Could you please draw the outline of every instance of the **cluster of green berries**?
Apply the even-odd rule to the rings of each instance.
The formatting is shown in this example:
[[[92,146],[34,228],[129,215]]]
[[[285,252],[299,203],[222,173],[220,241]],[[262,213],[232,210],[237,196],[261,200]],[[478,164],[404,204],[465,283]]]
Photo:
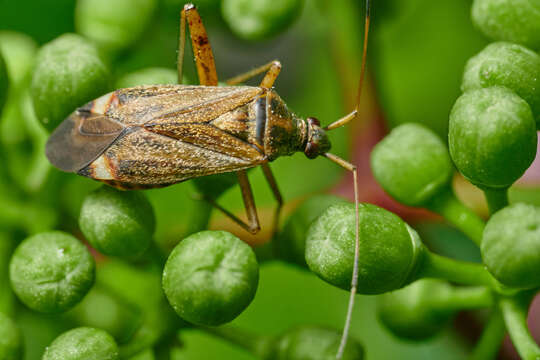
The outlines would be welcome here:
[[[430,129],[411,123],[396,128],[371,152],[373,175],[388,194],[405,205],[429,208],[445,217],[480,247],[483,264],[452,260],[429,251],[416,231],[395,214],[371,204],[360,204],[358,293],[380,294],[378,312],[381,322],[397,337],[420,341],[436,335],[460,310],[484,308],[500,309],[512,338],[523,358],[536,358],[540,353],[524,327],[525,307],[533,289],[540,287],[540,208],[522,203],[508,206],[507,190],[530,165],[536,153],[536,132],[540,118],[540,56],[534,51],[540,49],[540,8],[534,1],[517,0],[476,0],[473,5],[473,21],[489,36],[499,41],[491,44],[467,63],[462,86],[463,93],[450,113],[449,148]],[[148,261],[162,270],[158,290],[152,274],[112,262],[97,270],[93,255],[80,240],[64,232],[45,232],[29,237],[18,246],[10,260],[9,279],[14,293],[28,307],[43,314],[67,312],[85,326],[61,334],[47,349],[42,359],[129,359],[155,345],[162,338],[184,326],[198,326],[209,331],[236,318],[253,300],[259,283],[259,265],[254,250],[230,233],[219,231],[200,231],[185,238],[167,255],[153,241],[156,223],[153,207],[143,194],[102,187],[87,196],[80,211],[79,228],[90,245],[102,254],[136,263]],[[66,34],[40,48],[30,90],[36,115],[48,130],[57,126],[75,107],[110,90],[114,83],[103,54],[110,60],[138,39],[157,4],[151,0],[139,0],[138,8],[123,0],[116,2],[113,22],[109,3],[102,0],[82,0],[77,3],[76,26],[79,35]],[[353,273],[356,226],[355,206],[336,197],[313,197],[298,207],[274,239],[274,258],[307,268],[330,284],[349,291]],[[279,336],[258,338],[250,350],[263,359],[332,359],[339,345],[338,331],[307,326],[291,329]],[[249,40],[267,37],[291,23],[299,13],[303,1],[228,1],[221,4],[225,20],[233,18],[233,30]],[[484,191],[493,215],[486,223],[457,200],[452,189],[454,166],[471,182]],[[21,359],[21,337],[14,322],[0,313],[0,358]],[[165,69],[146,69],[117,80],[123,87],[144,83],[175,83],[176,73]],[[363,346],[351,339],[343,359],[363,359]],[[6,66],[0,57],[0,106],[7,96]],[[87,316],[105,303],[118,310],[103,316]],[[149,277],[146,288],[130,287],[130,279]],[[128,304],[118,293],[122,293],[138,308]],[[142,300],[142,293],[155,295]],[[163,302],[171,305],[164,312]]]

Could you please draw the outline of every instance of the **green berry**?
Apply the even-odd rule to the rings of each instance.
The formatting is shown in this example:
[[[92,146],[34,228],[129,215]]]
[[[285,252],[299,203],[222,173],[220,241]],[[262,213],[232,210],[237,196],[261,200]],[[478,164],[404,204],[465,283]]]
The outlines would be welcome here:
[[[92,40],[101,47],[107,50],[118,50],[130,46],[139,38],[151,19],[158,0],[117,0],[113,1],[105,0],[78,0],[75,14],[75,25],[77,32]]]
[[[22,302],[34,310],[46,313],[59,313],[67,310],[82,300],[93,284],[95,273],[95,262],[86,247],[74,237],[65,233],[57,231],[37,234],[26,239],[16,249],[10,263],[10,277],[12,288]]]
[[[22,359],[23,350],[22,337],[20,332],[13,321],[8,317],[0,312],[0,360],[17,360]]]
[[[104,94],[109,90],[109,71],[98,55],[96,48],[83,38],[74,34],[65,34],[43,46],[38,53],[31,86],[31,93],[35,112],[38,118],[48,130],[52,130],[73,111],[79,106]]]
[[[302,326],[288,331],[279,337],[275,345],[273,355],[267,359],[280,360],[334,360],[338,351],[341,337],[341,333],[335,330],[313,326]],[[341,360],[362,360],[364,357],[364,351],[362,346],[352,338],[349,339]]]
[[[451,285],[444,281],[431,279],[421,279],[399,290],[381,295],[378,299],[378,306],[377,310],[378,316],[383,325],[395,335],[400,338],[419,341],[429,339],[438,333],[448,324],[455,312],[451,307],[442,307],[437,306],[438,299],[449,297],[453,289]]]
[[[378,144],[374,148],[371,154],[371,165],[375,178],[385,191],[398,201],[404,204],[412,206],[419,206],[425,204],[444,188],[448,186],[454,171],[448,151],[445,145],[433,131],[419,124],[409,123],[397,127]]]
[[[235,34],[241,38],[248,40],[259,40],[273,36],[289,27],[298,17],[303,7],[303,0],[261,0],[257,1],[247,0],[223,0],[222,5],[222,13],[223,17]]]
[[[80,324],[105,330],[121,343],[129,340],[139,328],[142,322],[143,317],[139,309],[120,295],[107,288],[101,287],[98,282],[87,295],[82,302],[71,311],[70,316],[72,318]]]
[[[540,286],[540,239],[540,207],[521,203],[517,203],[495,213],[489,220],[484,231],[481,249],[483,261],[492,275],[503,284],[511,287],[530,288]]]
[[[302,266],[307,266],[305,258],[306,238],[307,233],[312,222],[331,205],[344,201],[344,199],[331,195],[318,195],[309,198],[300,205],[287,220],[282,230],[274,240],[276,248],[277,256],[282,260]]]
[[[461,88],[465,91],[487,87],[496,86],[505,86],[512,90],[521,97],[528,102],[535,117],[538,129],[540,125],[540,56],[536,53],[521,45],[505,42],[497,42],[489,45],[476,55],[470,59],[466,65]]]
[[[423,253],[424,248],[416,232],[398,217],[392,213],[371,204],[360,204],[359,211],[360,224],[359,229],[359,267],[358,292],[362,294],[378,294],[397,289],[407,284],[412,280]],[[306,243],[306,261],[310,269],[324,280],[331,284],[346,290],[350,290],[354,259],[355,237],[355,208],[353,204],[345,203],[331,206],[312,224],[308,232]]]
[[[474,24],[487,36],[494,40],[501,40],[515,42],[536,50],[540,49],[540,3],[536,0],[474,0],[472,7],[472,19]]]
[[[450,114],[449,131],[449,143],[450,153],[455,165],[462,174],[474,184],[482,188],[504,188],[509,186],[523,174],[535,158],[537,143],[536,125],[529,105],[521,98],[512,91],[503,87],[491,87],[465,92],[456,102]]]
[[[41,360],[115,360],[119,359],[119,352],[118,347],[113,338],[106,332],[102,330],[88,327],[79,327],[66,332],[58,337],[47,348]]]
[[[141,192],[132,191],[126,192],[117,190],[106,185],[89,194],[85,199],[82,206],[79,221],[81,230],[90,244],[105,255],[129,257],[136,257],[145,251],[150,245],[155,227],[155,218],[151,204]]]
[[[258,265],[254,253],[250,247],[232,234],[222,231],[202,231],[186,238],[179,243],[172,252],[168,259],[163,272],[163,288],[170,303],[181,318],[195,324],[202,325],[219,325],[230,321],[237,317],[251,302],[255,294],[258,283]]]
[[[153,68],[147,68],[136,71],[125,75],[116,82],[116,88],[125,88],[137,86],[142,85],[165,84],[178,84],[178,78],[177,71],[173,69],[165,68],[160,68],[157,67]]]
[[[11,87],[19,89],[24,86],[26,87],[29,76],[35,64],[38,45],[30,36],[22,33],[11,31],[0,31],[0,52],[4,58]]]

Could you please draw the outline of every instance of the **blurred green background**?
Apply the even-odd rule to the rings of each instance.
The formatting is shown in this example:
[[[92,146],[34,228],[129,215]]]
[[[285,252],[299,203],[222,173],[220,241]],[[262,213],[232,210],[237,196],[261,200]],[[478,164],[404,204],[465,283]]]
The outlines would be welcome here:
[[[75,175],[62,173],[49,165],[42,150],[48,134],[34,116],[28,92],[36,51],[42,45],[67,32],[75,32],[75,0],[0,0],[0,51],[6,60],[10,87],[0,122],[0,310],[12,315],[23,331],[26,351],[25,360],[39,359],[45,347],[62,331],[73,326],[76,317],[65,315],[59,317],[38,315],[15,301],[8,288],[7,263],[12,249],[29,234],[51,229],[62,229],[80,237],[77,220],[83,197],[101,184]],[[374,0],[368,65],[369,69],[361,119],[355,124],[332,132],[333,152],[356,162],[366,175],[370,170],[363,160],[369,150],[361,142],[375,143],[385,129],[410,121],[426,124],[445,139],[450,108],[460,93],[461,76],[466,60],[488,43],[470,23],[470,0],[379,0]],[[282,61],[283,70],[275,85],[277,92],[302,117],[315,116],[325,125],[350,111],[354,103],[361,56],[363,17],[363,1],[341,0],[333,2],[306,0],[299,17],[292,25],[269,39],[261,41],[246,41],[233,34],[220,12],[220,1],[197,1],[213,47],[219,76],[222,80],[274,59]],[[331,287],[301,268],[277,262],[262,264],[258,294],[249,308],[233,323],[254,333],[275,334],[297,324],[321,324],[341,329],[345,314],[347,293]],[[416,344],[395,339],[378,324],[374,311],[375,297],[359,296],[352,326],[352,334],[365,345],[368,359],[462,359],[472,344],[478,318],[467,316],[458,318],[458,324],[429,342]],[[116,83],[125,75],[149,67],[163,67],[175,72],[179,14],[183,0],[160,0],[149,17],[149,21],[134,44],[108,58]],[[157,221],[156,242],[164,248],[170,248],[188,234],[204,227],[210,210],[205,204],[193,199],[196,189],[190,181],[169,187],[146,192],[155,208]],[[300,200],[310,195],[334,190],[345,175],[336,165],[322,159],[310,160],[301,154],[275,161],[272,165],[289,212]],[[250,354],[196,330],[180,331],[170,359],[252,359]],[[416,227],[434,250],[461,259],[478,260],[478,253],[458,232],[435,220],[419,215],[414,217]],[[268,224],[274,201],[259,169],[249,173],[263,224]],[[214,211],[209,226],[226,229],[249,241],[265,242],[265,234],[255,239],[245,235]],[[219,200],[235,212],[243,213],[239,187],[233,187]],[[188,53],[185,63],[187,79],[196,79]],[[111,261],[99,256],[98,276]],[[159,286],[159,277],[150,277],[148,286]],[[386,204],[389,200],[370,197],[370,201]],[[352,194],[349,186],[343,194]],[[169,305],[162,303],[164,313]]]

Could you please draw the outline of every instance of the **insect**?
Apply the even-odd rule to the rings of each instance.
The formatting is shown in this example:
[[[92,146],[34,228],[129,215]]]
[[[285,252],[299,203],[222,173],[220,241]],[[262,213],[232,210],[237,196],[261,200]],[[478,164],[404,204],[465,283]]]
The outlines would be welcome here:
[[[260,227],[254,200],[246,169],[261,166],[264,174],[277,201],[274,223],[275,231],[283,201],[269,163],[281,156],[303,151],[308,158],[323,156],[348,170],[353,171],[357,229],[355,247],[355,262],[348,313],[338,357],[340,357],[346,342],[356,289],[358,261],[358,195],[356,166],[328,152],[331,146],[326,132],[342,126],[356,118],[359,105],[351,113],[323,128],[316,118],[302,119],[294,114],[272,88],[281,68],[279,61],[274,61],[226,81],[229,86],[219,87],[213,55],[206,31],[195,7],[187,3],[181,13],[178,64],[178,79],[181,84],[187,22],[189,30],[200,85],[157,85],[120,89],[96,99],[77,109],[54,130],[46,145],[46,154],[50,162],[59,169],[95,179],[121,189],[141,189],[167,186],[193,178],[227,172],[236,172],[247,214],[248,222],[244,222],[212,200],[208,199],[216,207],[249,232],[257,233]],[[359,101],[365,69],[369,23],[369,0],[367,0],[363,57],[357,105]],[[234,86],[262,73],[266,73],[259,86]]]

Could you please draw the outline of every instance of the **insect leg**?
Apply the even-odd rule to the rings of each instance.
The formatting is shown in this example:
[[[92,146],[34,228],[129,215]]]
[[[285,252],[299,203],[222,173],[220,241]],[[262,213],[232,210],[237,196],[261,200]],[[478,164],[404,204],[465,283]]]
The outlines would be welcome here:
[[[281,63],[277,60],[273,60],[273,61],[253,69],[247,72],[234,77],[227,80],[226,83],[229,85],[236,85],[252,78],[264,72],[267,72],[260,85],[262,87],[271,88],[280,72],[281,68]]]
[[[274,214],[272,226],[271,239],[273,237],[278,229],[280,215],[283,203],[283,199],[274,176],[269,165],[266,164],[261,165],[265,177],[268,183],[277,202],[277,205]]]
[[[255,234],[259,232],[260,226],[252,191],[251,186],[248,179],[246,170],[242,170],[237,172],[238,181],[239,183],[246,212],[248,219],[248,224],[218,204],[214,199],[205,197],[204,199],[207,201],[237,224],[250,233]]]
[[[180,56],[183,57],[185,42],[185,27],[186,19],[189,29],[193,52],[195,59],[200,85],[214,86],[218,86],[218,81],[214,58],[206,30],[202,22],[200,15],[193,4],[186,4],[182,10],[180,28],[179,53],[178,65],[179,77],[181,77],[181,70],[183,59],[180,62]]]

